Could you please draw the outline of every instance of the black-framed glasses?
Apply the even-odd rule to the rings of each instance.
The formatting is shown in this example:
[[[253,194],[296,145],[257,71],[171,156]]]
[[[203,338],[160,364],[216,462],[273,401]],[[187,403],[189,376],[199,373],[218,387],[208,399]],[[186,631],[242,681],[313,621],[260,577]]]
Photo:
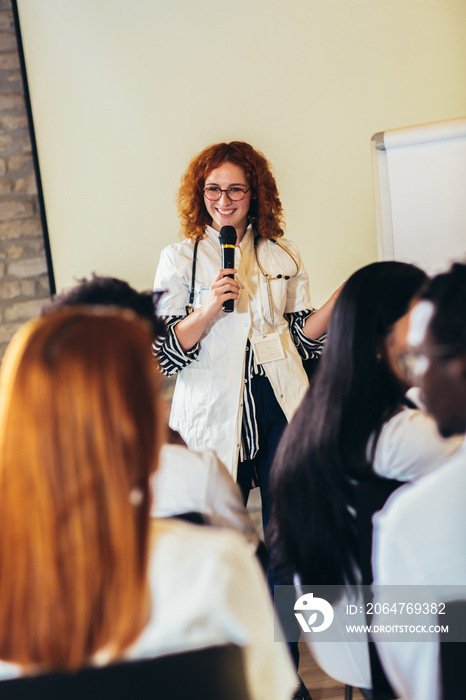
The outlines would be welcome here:
[[[217,201],[221,198],[223,191],[226,195],[230,201],[241,201],[245,195],[250,189],[237,186],[233,186],[226,189],[222,189],[217,186],[208,186],[204,188],[204,194],[207,199],[211,201]]]
[[[429,348],[417,348],[411,347],[401,353],[397,358],[398,365],[404,374],[411,379],[416,379],[422,376],[428,368],[431,359],[448,360],[466,352],[466,350],[461,344],[454,344],[450,345],[440,345]]]

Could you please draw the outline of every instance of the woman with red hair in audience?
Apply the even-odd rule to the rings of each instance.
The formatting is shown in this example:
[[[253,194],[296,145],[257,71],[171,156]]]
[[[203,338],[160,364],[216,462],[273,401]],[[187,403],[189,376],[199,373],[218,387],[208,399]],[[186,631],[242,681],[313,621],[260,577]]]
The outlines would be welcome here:
[[[154,532],[150,533],[151,475],[156,467],[163,436],[164,414],[158,399],[159,377],[151,353],[151,328],[131,313],[75,307],[49,313],[21,327],[4,357],[0,378],[0,596],[0,678],[98,664],[232,642],[244,648],[246,678],[252,699],[288,700],[296,680],[285,646],[274,642],[273,615],[264,580],[254,556],[239,534],[169,520],[155,522]]]

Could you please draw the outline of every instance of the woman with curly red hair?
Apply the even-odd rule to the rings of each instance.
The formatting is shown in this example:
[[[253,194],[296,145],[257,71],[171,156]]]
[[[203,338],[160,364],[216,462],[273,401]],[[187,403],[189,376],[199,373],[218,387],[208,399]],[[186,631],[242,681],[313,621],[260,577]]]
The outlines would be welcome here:
[[[198,156],[192,160],[182,179],[178,200],[179,210],[185,236],[198,240],[204,238],[206,226],[210,225],[217,228],[207,207],[209,200],[205,201],[203,188],[207,176],[225,163],[231,163],[243,169],[245,177],[253,193],[249,204],[248,215],[249,219],[256,220],[255,233],[264,238],[277,238],[283,236],[283,231],[281,226],[282,208],[276,184],[268,163],[263,155],[244,142],[233,142],[213,145],[207,148]]]
[[[266,158],[249,144],[235,141],[216,144],[205,149],[192,160],[181,181],[178,204],[185,240],[167,247],[162,252],[155,279],[155,288],[168,290],[161,300],[160,312],[167,319],[168,335],[153,346],[162,370],[168,376],[179,372],[173,399],[170,425],[179,431],[189,447],[198,450],[214,448],[241,488],[246,502],[254,474],[258,477],[262,497],[264,526],[268,517],[268,478],[270,465],[280,435],[304,394],[309,383],[301,360],[320,355],[335,295],[317,312],[311,307],[307,277],[297,247],[283,237],[282,208],[275,180]],[[223,269],[219,232],[226,225],[236,230],[235,269]],[[226,314],[222,304],[233,299],[235,311]]]

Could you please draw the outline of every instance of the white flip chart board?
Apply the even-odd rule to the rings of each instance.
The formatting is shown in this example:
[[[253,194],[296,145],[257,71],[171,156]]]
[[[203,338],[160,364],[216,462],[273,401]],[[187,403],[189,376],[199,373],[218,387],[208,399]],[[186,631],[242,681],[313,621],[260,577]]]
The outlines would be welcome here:
[[[372,136],[372,150],[376,213],[378,259],[394,259],[417,264],[431,274],[447,268],[454,260],[466,260],[466,117],[381,132]]]

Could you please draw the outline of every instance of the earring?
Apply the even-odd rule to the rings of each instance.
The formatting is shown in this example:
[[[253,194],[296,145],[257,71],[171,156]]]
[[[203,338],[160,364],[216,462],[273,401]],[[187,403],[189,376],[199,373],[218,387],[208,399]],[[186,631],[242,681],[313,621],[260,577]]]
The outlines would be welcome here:
[[[136,507],[140,506],[144,498],[144,493],[142,489],[138,487],[133,487],[130,492],[129,495],[129,501],[132,506]]]

